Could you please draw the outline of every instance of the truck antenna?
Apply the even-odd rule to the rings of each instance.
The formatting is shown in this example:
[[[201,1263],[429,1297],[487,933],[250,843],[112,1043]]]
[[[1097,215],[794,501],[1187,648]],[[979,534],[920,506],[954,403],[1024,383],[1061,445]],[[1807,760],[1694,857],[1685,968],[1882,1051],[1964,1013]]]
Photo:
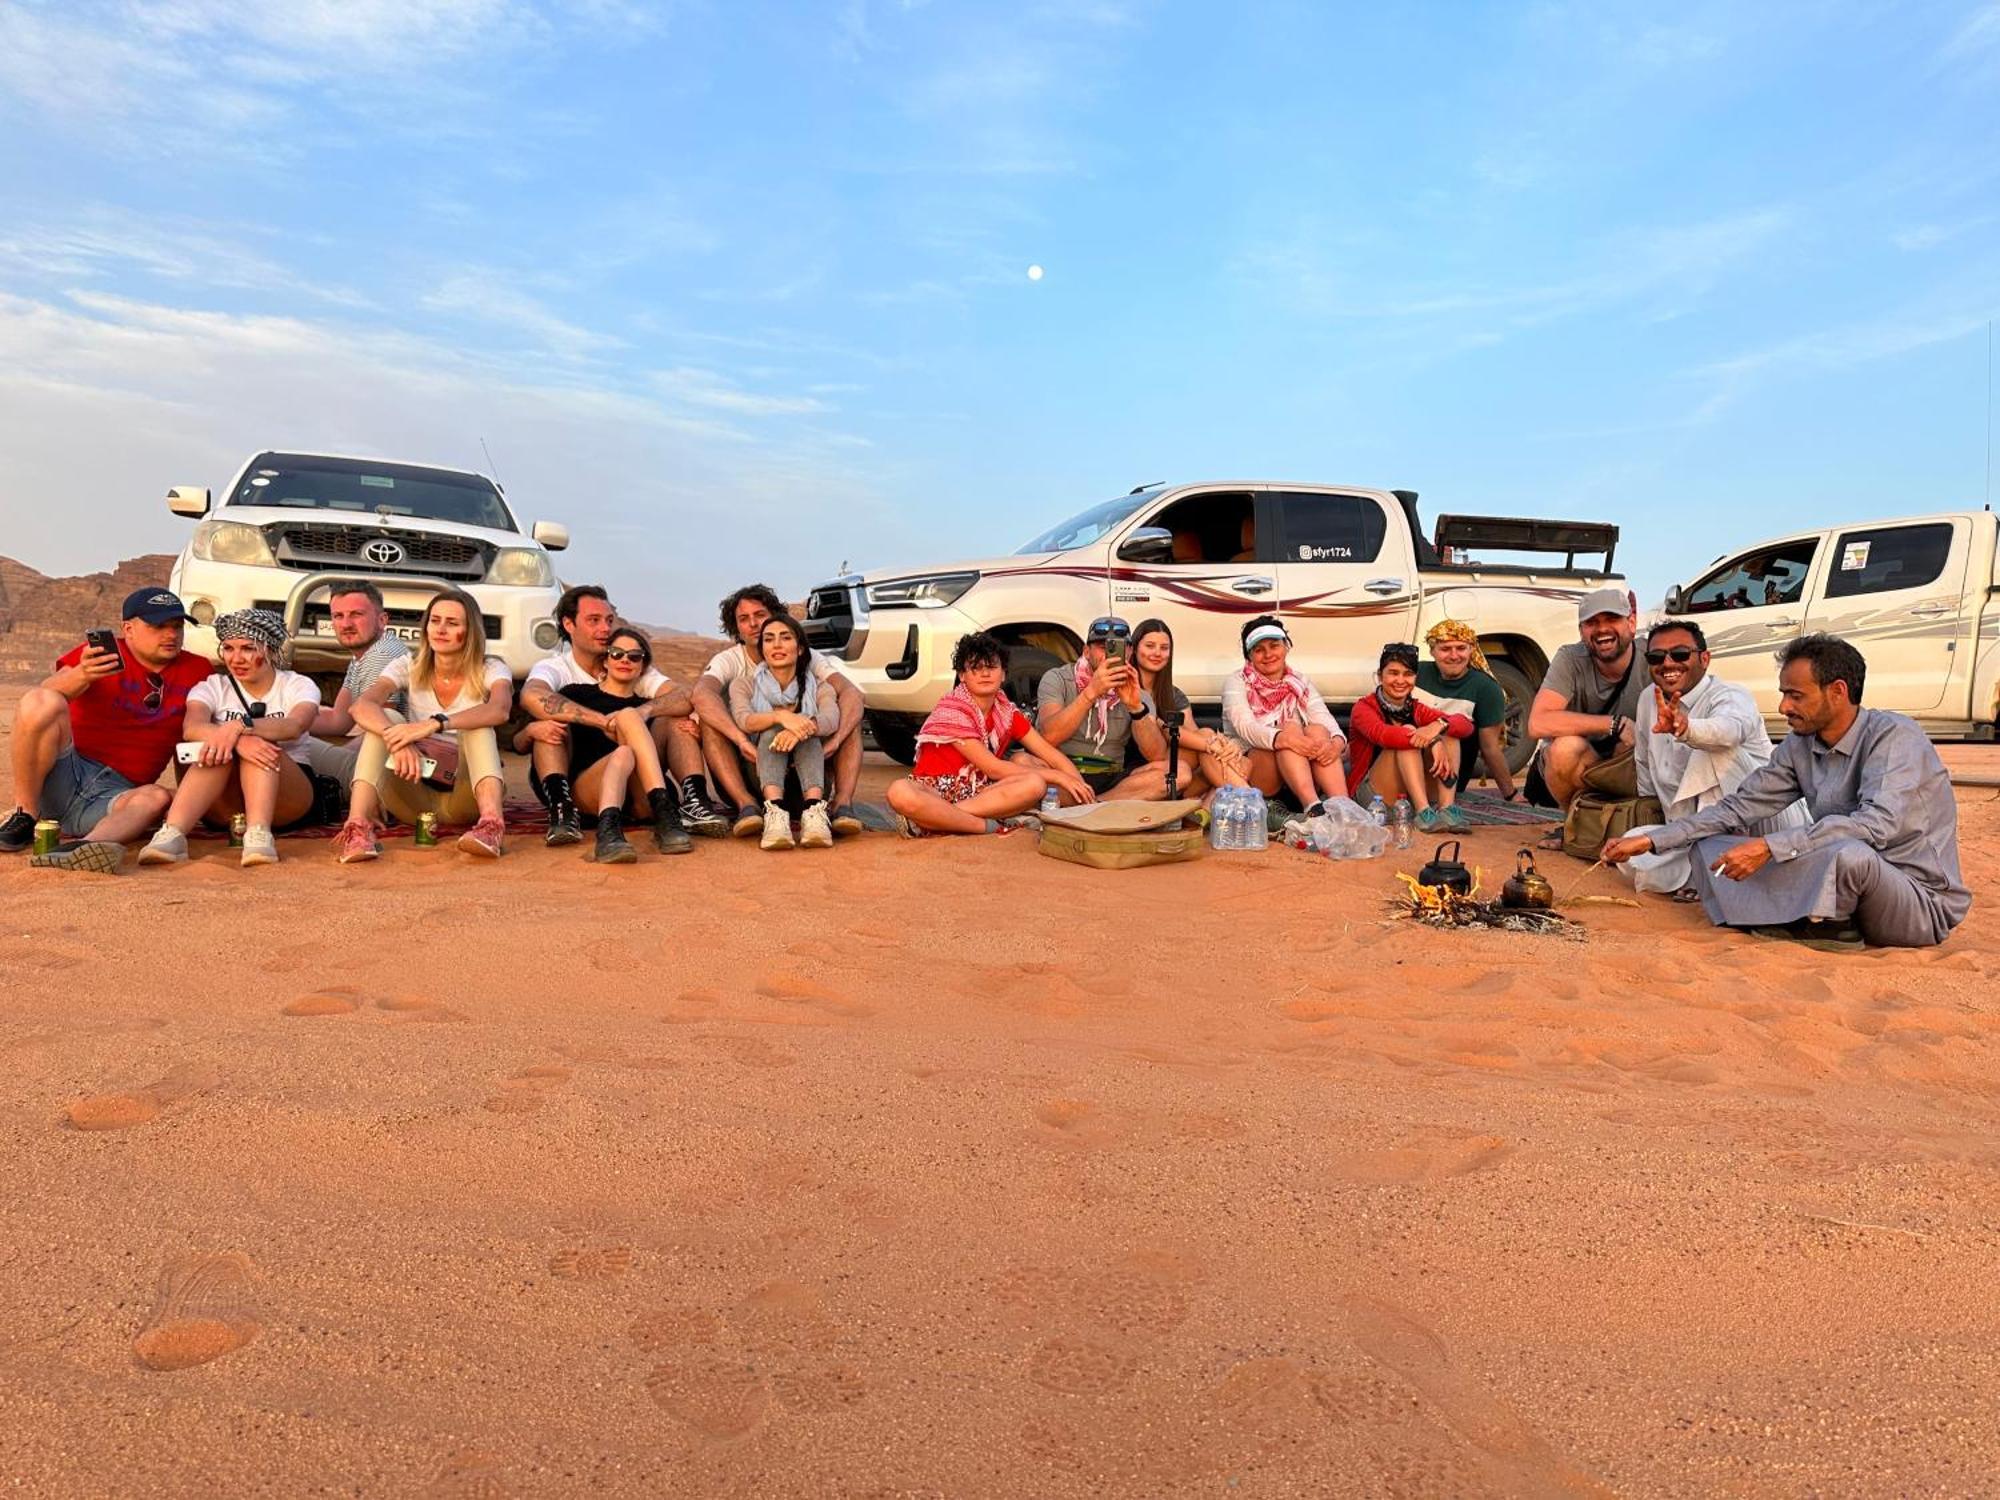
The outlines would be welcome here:
[[[1990,510],[1992,495],[1993,445],[1993,416],[1994,322],[1990,318],[1987,323],[1986,439],[1985,492],[1986,508]]]
[[[489,471],[497,483],[500,483],[500,477],[484,438],[482,434],[479,440]],[[501,487],[504,489],[504,483]]]

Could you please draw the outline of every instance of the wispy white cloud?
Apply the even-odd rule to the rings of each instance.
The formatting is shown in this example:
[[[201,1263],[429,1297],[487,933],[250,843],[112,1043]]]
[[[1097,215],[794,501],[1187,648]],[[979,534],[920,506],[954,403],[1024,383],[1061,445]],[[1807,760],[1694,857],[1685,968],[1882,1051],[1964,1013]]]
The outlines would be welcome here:
[[[698,402],[569,376],[554,382],[510,356],[372,326],[212,312],[93,293],[59,301],[0,294],[0,438],[10,494],[38,499],[10,510],[7,550],[43,567],[102,567],[108,536],[125,552],[178,549],[186,534],[155,499],[169,483],[216,483],[243,454],[267,445],[391,455],[484,468],[479,439],[485,437],[515,499],[530,516],[567,520],[576,536],[565,574],[604,579],[628,608],[666,623],[699,623],[710,601],[735,584],[740,555],[656,544],[670,536],[757,535],[760,573],[792,594],[829,575],[843,546],[858,556],[887,551],[901,531],[865,439],[823,426],[824,404],[735,392],[747,407],[729,410],[730,378],[712,371],[680,376],[681,392],[722,393],[704,409]],[[734,418],[758,418],[757,441],[748,443]]]
[[[2000,67],[2000,0],[1973,9],[1937,52],[1936,63],[1941,70],[1989,74]]]
[[[824,412],[831,408],[817,395],[776,395],[745,390],[729,379],[713,371],[692,367],[677,367],[652,373],[650,383],[659,393],[675,402],[747,417],[785,416]]]
[[[623,341],[614,336],[593,331],[560,316],[505,274],[490,269],[474,268],[452,275],[423,296],[421,305],[433,311],[462,316],[480,323],[488,334],[512,335],[568,360],[581,360],[621,347]]]

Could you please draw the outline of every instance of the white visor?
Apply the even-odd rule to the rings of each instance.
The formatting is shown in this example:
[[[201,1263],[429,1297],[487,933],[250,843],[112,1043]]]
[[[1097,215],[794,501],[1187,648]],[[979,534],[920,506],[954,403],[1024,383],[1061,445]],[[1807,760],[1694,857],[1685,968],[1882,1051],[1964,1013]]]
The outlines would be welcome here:
[[[1242,643],[1245,656],[1263,641],[1278,640],[1289,642],[1289,636],[1281,626],[1273,624],[1266,624],[1254,628]]]

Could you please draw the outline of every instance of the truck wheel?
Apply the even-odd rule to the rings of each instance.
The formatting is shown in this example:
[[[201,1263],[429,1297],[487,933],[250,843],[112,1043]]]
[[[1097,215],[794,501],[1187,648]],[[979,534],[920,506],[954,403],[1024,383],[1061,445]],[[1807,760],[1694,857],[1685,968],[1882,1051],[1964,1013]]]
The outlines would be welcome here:
[[[912,766],[916,757],[916,736],[922,721],[905,715],[869,712],[864,717],[864,727],[877,748],[890,758],[903,766]]]
[[[1518,776],[1525,770],[1534,748],[1534,742],[1526,733],[1526,719],[1537,687],[1514,662],[1504,657],[1493,657],[1488,660],[1489,671],[1502,688],[1507,701],[1503,735],[1506,760],[1511,772]]]
[[[1048,670],[1075,660],[1075,656],[1063,657],[1039,646],[1017,643],[1009,645],[1009,667],[1005,690],[1010,700],[1032,720],[1035,714],[1039,683]]]

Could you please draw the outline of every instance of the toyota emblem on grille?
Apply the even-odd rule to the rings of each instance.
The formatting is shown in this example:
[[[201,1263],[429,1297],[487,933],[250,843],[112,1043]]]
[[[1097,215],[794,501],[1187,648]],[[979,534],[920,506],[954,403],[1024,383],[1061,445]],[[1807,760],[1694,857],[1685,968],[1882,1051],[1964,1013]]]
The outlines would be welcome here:
[[[367,562],[385,567],[398,565],[405,560],[406,550],[401,544],[389,539],[378,539],[363,545],[360,556]]]

